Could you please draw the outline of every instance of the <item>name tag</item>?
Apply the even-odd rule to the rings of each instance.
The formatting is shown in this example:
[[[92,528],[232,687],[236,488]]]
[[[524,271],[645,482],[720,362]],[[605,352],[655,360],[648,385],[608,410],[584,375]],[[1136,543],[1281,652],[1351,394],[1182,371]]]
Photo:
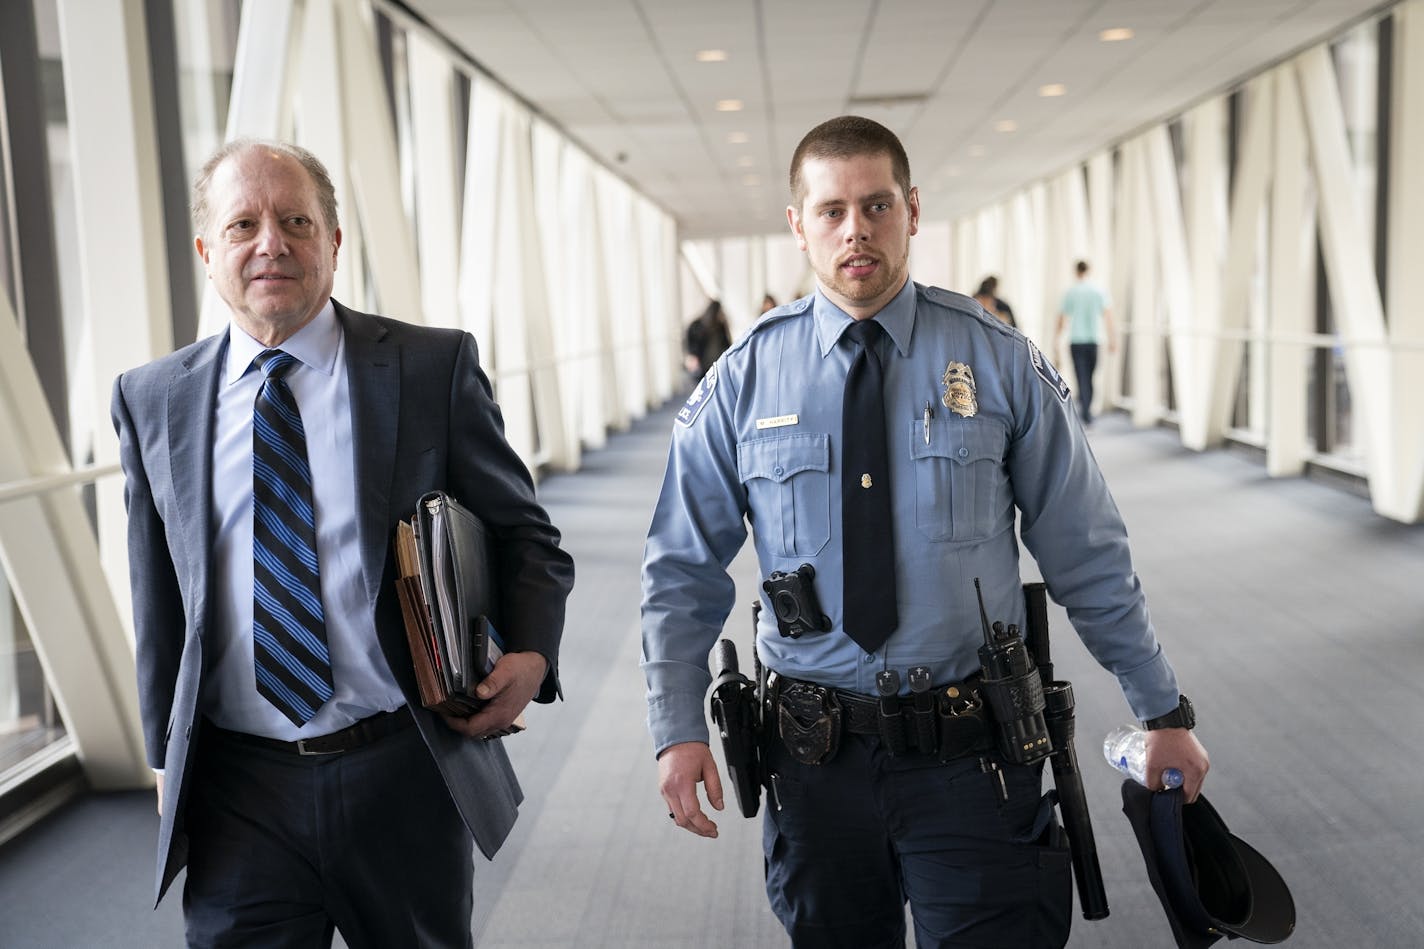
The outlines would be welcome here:
[[[799,424],[799,415],[793,414],[760,419],[756,420],[756,429],[760,430]]]

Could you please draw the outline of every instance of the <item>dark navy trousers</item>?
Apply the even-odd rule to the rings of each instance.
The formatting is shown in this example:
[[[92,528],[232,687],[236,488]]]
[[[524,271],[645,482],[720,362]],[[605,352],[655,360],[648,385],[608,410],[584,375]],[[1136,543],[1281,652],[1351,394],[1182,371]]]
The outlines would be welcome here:
[[[1093,380],[1098,358],[1098,343],[1072,343],[1070,348],[1078,389],[1077,394],[1080,416],[1085,424],[1092,422],[1091,408],[1094,395]]]
[[[997,776],[983,773],[976,757],[942,763],[926,756],[889,757],[877,736],[845,734],[836,758],[824,765],[804,765],[792,760],[778,740],[770,742],[769,771],[774,775],[766,802],[763,836],[767,890],[773,910],[799,949],[876,949],[905,946],[905,902],[910,904],[918,949],[940,947],[1043,949],[1066,944],[1071,920],[1072,879],[1069,854],[1065,847],[1044,845],[1055,818],[1049,799],[1041,793],[1042,766],[1001,765],[1008,800],[999,797]]]
[[[251,947],[305,949],[330,946],[335,928],[352,949],[472,946],[473,842],[417,729],[412,726],[354,751],[332,756],[306,757],[240,742],[209,726],[200,735],[187,812],[190,845],[184,905],[188,944],[194,947]]]

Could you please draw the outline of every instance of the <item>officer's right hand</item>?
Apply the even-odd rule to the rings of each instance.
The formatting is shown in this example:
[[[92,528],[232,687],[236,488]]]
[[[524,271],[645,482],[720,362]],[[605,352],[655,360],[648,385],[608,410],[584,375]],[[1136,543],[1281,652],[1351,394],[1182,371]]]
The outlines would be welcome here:
[[[724,808],[723,790],[715,762],[708,745],[701,742],[686,742],[667,747],[658,758],[659,786],[661,794],[668,806],[669,814],[679,826],[700,836],[714,838],[718,836],[717,825],[702,812],[697,791],[698,781],[705,783],[708,802],[718,811]]]

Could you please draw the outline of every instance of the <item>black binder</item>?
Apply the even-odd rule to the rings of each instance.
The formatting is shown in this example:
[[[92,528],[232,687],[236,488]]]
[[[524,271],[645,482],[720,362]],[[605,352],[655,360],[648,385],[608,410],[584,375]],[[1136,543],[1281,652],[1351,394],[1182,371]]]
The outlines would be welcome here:
[[[474,689],[503,654],[504,645],[497,631],[497,593],[491,556],[495,541],[479,519],[445,492],[437,491],[423,495],[412,518],[397,525],[396,547],[399,575],[397,586],[423,705],[447,714],[467,717],[483,704],[474,697]]]

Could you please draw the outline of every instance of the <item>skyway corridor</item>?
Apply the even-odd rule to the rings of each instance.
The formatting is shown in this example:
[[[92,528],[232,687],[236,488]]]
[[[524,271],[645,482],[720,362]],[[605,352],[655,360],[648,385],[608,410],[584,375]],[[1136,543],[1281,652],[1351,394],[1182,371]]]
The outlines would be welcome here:
[[[1294,949],[1347,946],[1404,949],[1424,943],[1424,805],[1419,804],[1424,769],[1416,740],[1424,669],[1424,525],[1402,526],[1373,515],[1365,498],[1306,480],[1269,481],[1259,462],[1234,449],[1193,455],[1166,431],[1133,431],[1121,414],[1099,421],[1090,437],[1127,522],[1158,631],[1199,714],[1199,734],[1213,758],[1205,792],[1233,830],[1274,862],[1292,888],[1299,914]],[[673,827],[657,793],[638,664],[639,562],[675,407],[669,405],[589,455],[580,473],[547,478],[539,490],[579,567],[560,664],[566,701],[530,709],[529,731],[507,742],[528,798],[512,837],[493,865],[477,866],[474,930],[483,949],[773,947],[787,944],[761,890],[760,824],[724,811],[718,841],[699,840]],[[156,823],[149,791],[85,796],[0,849],[0,947],[179,947],[182,930],[178,888],[156,912],[150,910]],[[1078,704],[1078,750],[1091,805],[1112,916],[1095,924],[1074,916],[1074,949],[1149,949],[1174,945],[1120,805],[1119,779],[1101,760],[1100,738],[1129,714],[1113,680],[1092,662],[1055,606],[1051,610],[1058,675],[1073,680]],[[728,632],[746,658],[756,565],[746,553],[734,566],[740,592]]]

